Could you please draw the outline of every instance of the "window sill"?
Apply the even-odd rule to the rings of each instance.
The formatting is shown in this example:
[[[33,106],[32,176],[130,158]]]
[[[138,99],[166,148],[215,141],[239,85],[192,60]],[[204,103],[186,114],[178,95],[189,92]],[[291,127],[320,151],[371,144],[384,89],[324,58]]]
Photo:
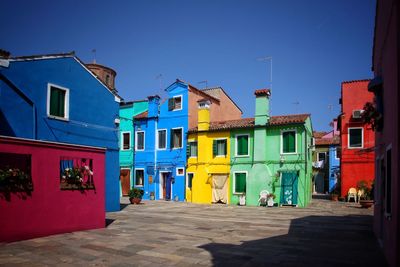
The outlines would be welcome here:
[[[282,153],[279,155],[298,155],[298,153],[296,152],[293,152],[289,153]]]
[[[75,184],[61,183],[60,185],[60,189],[63,190],[95,190],[95,186],[93,185],[87,185],[83,184],[79,185],[80,184]]]
[[[48,117],[48,119],[60,120],[61,121],[69,122],[69,118],[61,117],[50,115],[46,116]]]
[[[249,157],[249,155],[235,155],[235,157],[242,158]]]

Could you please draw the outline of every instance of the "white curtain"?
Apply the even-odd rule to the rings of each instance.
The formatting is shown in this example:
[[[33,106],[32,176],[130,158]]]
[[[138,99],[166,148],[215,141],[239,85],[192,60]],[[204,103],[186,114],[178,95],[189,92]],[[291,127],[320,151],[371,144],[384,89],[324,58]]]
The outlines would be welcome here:
[[[216,203],[216,202],[220,201],[224,203],[227,203],[228,194],[227,193],[228,185],[227,181],[229,176],[225,175],[213,175],[212,178],[212,202]]]

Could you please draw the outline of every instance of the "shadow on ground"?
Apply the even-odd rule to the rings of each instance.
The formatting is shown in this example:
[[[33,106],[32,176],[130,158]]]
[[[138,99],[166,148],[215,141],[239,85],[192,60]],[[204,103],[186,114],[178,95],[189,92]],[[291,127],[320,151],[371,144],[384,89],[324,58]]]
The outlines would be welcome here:
[[[238,245],[215,243],[211,243],[200,246],[211,254],[214,266],[299,266],[336,266],[387,266],[382,252],[372,232],[372,216],[358,215],[360,216],[310,216],[291,220],[290,226],[288,234],[257,240],[245,241]]]

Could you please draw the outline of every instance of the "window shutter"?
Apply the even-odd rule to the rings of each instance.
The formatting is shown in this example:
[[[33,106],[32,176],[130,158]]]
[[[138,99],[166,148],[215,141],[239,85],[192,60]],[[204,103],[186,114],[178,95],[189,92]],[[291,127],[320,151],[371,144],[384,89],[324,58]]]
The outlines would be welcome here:
[[[248,153],[248,138],[247,136],[243,136],[242,139],[242,153],[243,155],[247,155]]]
[[[188,157],[192,156],[190,155],[191,151],[191,147],[190,143],[191,145],[190,141],[188,144],[187,142],[186,151],[186,156]]]
[[[240,193],[245,193],[246,191],[246,174],[242,173],[236,173],[235,182],[235,192]]]
[[[215,140],[213,140],[213,148],[212,146],[213,152],[213,153],[214,158],[217,154],[217,141]]]
[[[227,153],[227,140],[225,140],[224,145],[224,154],[226,157]]]
[[[174,135],[173,137],[174,133],[173,129],[171,129],[170,132],[170,149],[174,148]]]
[[[168,101],[168,110],[170,111],[174,109],[174,98],[169,98]]]
[[[294,152],[296,151],[295,146],[295,132],[290,132],[288,136],[289,136],[288,149],[290,150],[287,152]]]

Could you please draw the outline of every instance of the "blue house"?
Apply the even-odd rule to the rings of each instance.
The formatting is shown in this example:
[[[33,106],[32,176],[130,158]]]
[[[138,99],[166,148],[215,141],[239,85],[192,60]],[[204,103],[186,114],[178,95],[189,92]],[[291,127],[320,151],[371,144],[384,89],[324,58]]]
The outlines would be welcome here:
[[[0,135],[91,146],[102,147],[106,149],[106,171],[105,176],[106,198],[106,211],[116,211],[120,209],[119,202],[119,184],[118,180],[119,174],[118,117],[120,97],[116,93],[115,88],[110,88],[98,78],[95,71],[93,72],[72,53],[64,54],[45,55],[24,57],[0,58]],[[114,77],[106,73],[107,81],[114,83]],[[104,67],[106,72],[110,72],[109,68]],[[95,63],[96,67],[102,66]]]
[[[185,171],[187,159],[187,132],[189,128],[197,126],[197,101],[201,99],[207,99],[213,103],[213,108],[210,113],[210,117],[211,121],[221,121],[241,118],[242,112],[222,88],[211,88],[200,90],[189,84],[180,80],[178,80],[165,89],[167,93],[167,99],[163,100],[158,95],[148,97],[148,111],[135,116],[134,123],[135,132],[134,187],[141,188],[145,191],[143,199],[163,199],[168,200],[183,201],[185,197],[186,176]]]
[[[119,154],[120,166],[120,181],[121,191],[120,195],[123,196],[128,195],[130,190],[133,185],[133,173],[134,159],[135,149],[134,151],[135,143],[133,123],[133,118],[137,115],[144,112],[148,110],[148,104],[147,100],[140,100],[142,101],[137,101],[121,102],[120,105],[119,115],[120,123],[120,150]]]
[[[335,189],[338,182],[339,182],[338,179],[340,179],[340,146],[339,137],[335,136],[332,141],[332,142],[329,146],[329,191],[330,193]]]

